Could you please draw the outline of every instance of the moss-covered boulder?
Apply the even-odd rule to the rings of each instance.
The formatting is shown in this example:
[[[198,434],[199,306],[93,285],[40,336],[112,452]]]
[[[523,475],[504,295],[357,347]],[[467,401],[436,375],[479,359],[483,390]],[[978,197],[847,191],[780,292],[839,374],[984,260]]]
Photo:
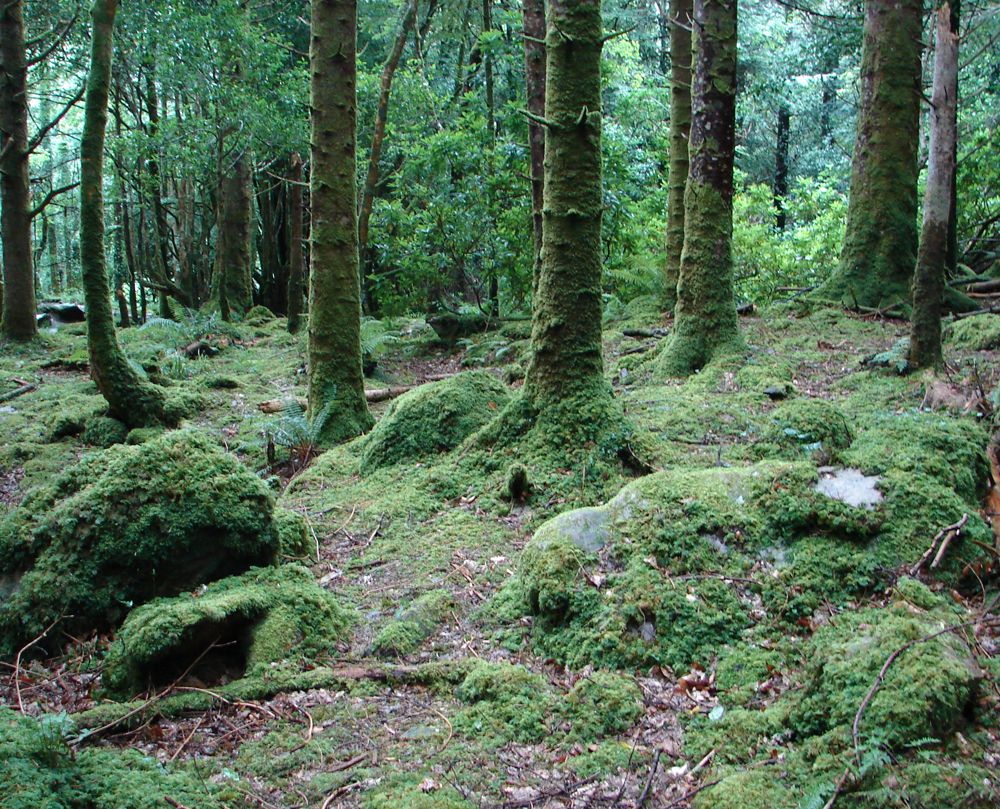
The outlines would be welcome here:
[[[405,656],[414,653],[424,641],[433,634],[454,606],[454,601],[448,590],[436,589],[423,594],[408,605],[397,611],[392,620],[379,631],[372,643],[372,649],[375,654],[382,656]]]
[[[774,410],[770,415],[770,423],[763,437],[763,444],[776,446],[793,452],[814,455],[819,463],[828,463],[839,458],[842,452],[851,445],[853,438],[852,430],[844,413],[834,404],[818,398],[802,398],[785,403]]]
[[[116,444],[125,443],[129,432],[128,427],[119,420],[105,416],[95,416],[86,421],[82,435],[82,439],[85,444],[100,448],[107,448]]]
[[[500,746],[511,741],[522,743],[535,743],[545,738],[554,723],[554,714],[557,698],[547,680],[519,665],[478,661],[457,689],[457,697],[468,706],[454,717],[453,724],[456,732],[474,736],[488,745]]]
[[[138,446],[119,446],[86,457],[45,488],[30,495],[17,510],[0,522],[0,577],[7,583],[0,593],[0,648],[13,648],[59,618],[64,629],[87,631],[116,625],[130,608],[158,596],[171,595],[274,559],[279,548],[279,527],[274,518],[273,496],[261,480],[205,436],[177,430]]]
[[[319,587],[310,571],[298,564],[271,568],[260,568],[212,583],[202,591],[156,600],[132,610],[120,629],[106,658],[102,683],[112,692],[127,695],[154,681],[161,684],[182,673],[214,644],[235,643],[236,655],[227,655],[246,676],[261,675],[271,664],[291,659],[329,657],[346,634],[354,617],[333,595]]]
[[[368,470],[418,460],[454,449],[466,438],[493,418],[508,402],[510,394],[502,383],[486,371],[462,373],[445,380],[424,385],[399,397],[364,441],[362,448],[362,465]]]
[[[992,314],[983,314],[954,321],[945,328],[943,336],[947,344],[955,348],[978,351],[995,350],[1000,348],[1000,315]]]

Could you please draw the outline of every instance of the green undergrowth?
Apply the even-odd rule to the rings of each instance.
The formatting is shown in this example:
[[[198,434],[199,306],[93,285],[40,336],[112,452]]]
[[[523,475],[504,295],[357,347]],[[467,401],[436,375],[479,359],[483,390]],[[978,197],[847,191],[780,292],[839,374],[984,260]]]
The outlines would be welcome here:
[[[993,314],[985,314],[954,321],[945,327],[943,336],[946,344],[954,348],[978,351],[995,350],[1000,348],[1000,316]]]
[[[106,656],[102,682],[109,691],[126,696],[152,684],[162,686],[191,666],[196,677],[205,671],[196,667],[214,647],[235,644],[236,649],[227,653],[238,677],[259,675],[278,662],[322,661],[335,655],[337,642],[344,640],[355,617],[335,597],[318,586],[311,572],[297,564],[256,570],[218,581],[195,593],[155,600],[132,611],[120,628]]]
[[[130,608],[157,596],[177,594],[199,584],[274,560],[280,553],[303,553],[304,530],[298,517],[288,517],[276,522],[273,495],[257,477],[205,436],[193,431],[172,432],[138,446],[121,446],[88,455],[46,487],[34,491],[19,508],[0,522],[0,569],[9,585],[0,604],[0,637],[9,650],[57,620],[69,631],[115,626]],[[283,540],[294,547],[281,548]]]
[[[396,612],[391,621],[382,628],[375,637],[372,644],[372,651],[379,656],[406,656],[416,651],[425,640],[433,634],[455,605],[449,592],[440,588],[426,592]]]

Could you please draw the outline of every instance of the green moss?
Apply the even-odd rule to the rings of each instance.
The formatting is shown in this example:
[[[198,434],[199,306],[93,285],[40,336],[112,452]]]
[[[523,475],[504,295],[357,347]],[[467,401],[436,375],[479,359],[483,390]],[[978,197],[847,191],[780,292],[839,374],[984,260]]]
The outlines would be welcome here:
[[[97,416],[89,419],[85,422],[82,439],[85,444],[100,448],[106,448],[116,444],[125,443],[129,430],[122,422],[112,418],[103,416]]]
[[[644,763],[645,755],[634,750],[631,744],[616,739],[614,740],[604,740],[581,754],[568,759],[566,763],[579,778],[584,779],[599,776],[604,777],[611,773],[625,769],[631,762],[637,769],[641,769]]]
[[[458,688],[457,695],[468,706],[454,716],[452,724],[457,732],[478,737],[488,745],[491,739],[496,746],[512,741],[529,744],[540,742],[549,734],[556,698],[544,677],[530,672],[522,666],[481,662],[477,663]]]
[[[490,420],[509,400],[509,392],[495,377],[485,372],[467,372],[442,381],[421,386],[395,400],[389,410],[363,442],[361,453],[363,467],[369,469],[418,460],[454,449],[467,437]]]
[[[785,363],[769,361],[755,361],[747,364],[736,372],[736,381],[741,390],[764,395],[772,399],[782,399],[794,395],[795,387],[791,368]]]
[[[449,786],[426,793],[421,787],[421,783],[411,778],[391,783],[375,790],[365,798],[364,806],[374,809],[395,809],[400,806],[408,809],[471,809],[475,805],[464,798],[453,788]]]
[[[125,443],[132,445],[139,445],[160,437],[164,434],[165,430],[163,427],[146,427],[144,428],[137,428],[129,431],[126,437]]]
[[[838,407],[822,399],[802,398],[781,405],[770,414],[770,424],[763,437],[763,445],[775,445],[785,450],[793,450],[797,453],[815,454],[819,462],[828,463],[839,458],[842,452],[851,445],[853,434],[846,417]]]
[[[140,690],[151,677],[163,680],[167,671],[181,666],[181,671],[220,638],[235,640],[244,647],[247,676],[260,675],[274,663],[305,657],[310,659],[329,654],[337,642],[343,639],[353,620],[352,614],[317,584],[311,573],[303,567],[292,565],[275,568],[263,568],[213,583],[200,592],[167,599],[158,599],[133,610],[123,624],[105,660],[103,684],[114,693],[122,694]]]
[[[0,570],[12,574],[17,582],[11,595],[0,604],[0,640],[11,649],[60,617],[67,630],[114,626],[131,606],[161,595],[173,595],[202,583],[273,559],[278,547],[272,496],[265,485],[235,459],[205,437],[189,431],[174,431],[137,447],[120,446],[89,456],[30,498],[11,516],[6,541],[0,541]]]
[[[261,325],[275,319],[274,313],[264,305],[255,305],[247,311],[243,318],[243,322],[249,325]]]
[[[1000,348],[1000,316],[993,314],[985,314],[954,321],[947,326],[944,332],[944,341],[953,348],[977,351],[995,350]]]
[[[84,430],[89,420],[100,416],[107,411],[107,406],[102,398],[95,396],[89,396],[85,398],[75,398],[64,408],[59,410],[48,417],[47,422],[47,441],[56,441],[64,437],[80,435]]]
[[[315,552],[315,545],[304,518],[300,513],[283,508],[277,506],[273,513],[274,526],[277,536],[279,555],[284,558],[303,558]]]
[[[580,679],[566,695],[567,717],[571,724],[571,734],[574,739],[589,742],[608,735],[621,733],[629,729],[643,713],[642,693],[633,678],[606,671],[597,671]]]
[[[381,629],[373,640],[372,649],[375,654],[386,656],[405,656],[414,652],[426,639],[432,635],[454,606],[454,602],[449,591],[437,589],[423,594],[406,607],[399,610],[391,622]]]
[[[215,390],[229,390],[241,387],[240,381],[232,376],[220,375],[214,375],[206,377],[202,380],[202,384],[207,388]]]

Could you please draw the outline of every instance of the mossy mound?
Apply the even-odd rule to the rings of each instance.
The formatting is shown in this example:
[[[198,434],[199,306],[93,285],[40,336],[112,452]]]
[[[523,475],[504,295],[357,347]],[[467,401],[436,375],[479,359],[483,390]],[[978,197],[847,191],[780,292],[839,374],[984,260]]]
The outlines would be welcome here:
[[[122,625],[107,655],[102,682],[113,693],[127,695],[141,689],[156,677],[158,684],[182,673],[212,645],[235,640],[241,677],[263,674],[273,662],[330,655],[353,622],[353,615],[332,595],[318,586],[309,570],[296,564],[273,568],[261,568],[211,584],[201,592],[153,601],[133,610]]]
[[[262,325],[275,319],[274,313],[269,309],[262,305],[255,305],[249,310],[243,318],[243,322],[249,325]]]
[[[426,639],[432,635],[454,606],[454,601],[447,590],[435,589],[423,594],[407,606],[399,610],[391,621],[379,631],[372,643],[372,649],[375,654],[382,656],[405,656],[413,653]]]
[[[774,400],[781,400],[792,396],[796,392],[791,368],[783,363],[761,361],[748,363],[738,370],[736,374],[736,381],[741,390],[763,395]]]
[[[954,321],[945,328],[943,336],[947,344],[958,349],[980,351],[995,350],[1000,348],[1000,316],[993,314],[983,314]]]
[[[637,684],[631,677],[607,671],[597,671],[579,679],[566,695],[565,700],[572,737],[587,742],[607,736],[622,733],[632,727],[643,713],[643,703],[642,694]]]
[[[508,402],[510,394],[502,383],[486,371],[475,371],[462,373],[442,381],[424,385],[399,397],[363,442],[361,454],[362,466],[368,469],[375,469],[399,463],[415,461],[454,449],[466,438],[493,418]]]
[[[819,463],[829,463],[838,459],[843,451],[849,447],[853,440],[853,434],[846,416],[838,407],[827,401],[815,398],[801,398],[781,405],[770,414],[770,423],[763,437],[764,447],[775,446],[795,454],[814,455]]]
[[[97,416],[89,419],[85,422],[82,439],[85,444],[100,448],[107,448],[116,444],[125,443],[129,433],[128,427],[119,420],[104,416]]]
[[[273,516],[273,497],[262,481],[206,437],[190,431],[174,431],[138,446],[120,446],[88,456],[43,489],[32,494],[0,524],[0,574],[6,574],[9,594],[0,604],[0,647],[13,648],[60,617],[63,627],[85,630],[116,625],[129,608],[158,596],[173,595],[202,583],[272,561],[279,548],[279,532]]]
[[[88,422],[103,415],[107,410],[107,404],[103,397],[97,396],[79,396],[73,398],[70,404],[49,416],[47,422],[46,439],[51,443],[65,437],[76,436],[84,432]]]
[[[239,795],[203,778],[181,766],[167,767],[137,751],[108,749],[84,749],[74,754],[66,741],[66,735],[72,731],[72,721],[64,715],[49,715],[37,720],[0,707],[0,801],[5,809],[133,809],[154,804],[161,796],[168,795],[179,804],[214,809],[239,800]]]

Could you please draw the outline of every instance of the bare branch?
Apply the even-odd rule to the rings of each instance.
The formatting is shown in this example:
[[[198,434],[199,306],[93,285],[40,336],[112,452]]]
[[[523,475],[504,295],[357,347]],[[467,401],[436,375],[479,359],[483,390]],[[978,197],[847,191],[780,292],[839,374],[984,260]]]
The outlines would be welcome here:
[[[50,190],[42,201],[30,211],[30,218],[34,219],[37,216],[57,197],[76,188],[81,184],[78,181],[59,188]]]

